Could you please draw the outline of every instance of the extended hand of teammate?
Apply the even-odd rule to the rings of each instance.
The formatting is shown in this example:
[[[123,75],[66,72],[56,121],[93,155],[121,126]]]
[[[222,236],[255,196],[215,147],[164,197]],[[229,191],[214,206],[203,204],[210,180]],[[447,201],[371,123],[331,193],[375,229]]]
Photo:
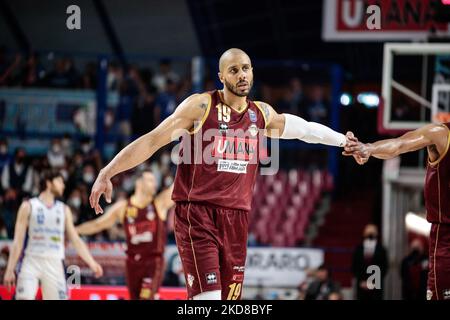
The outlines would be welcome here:
[[[101,266],[101,265],[96,262],[94,262],[94,264],[90,266],[90,269],[94,272],[95,278],[100,278],[103,274],[103,270]]]
[[[8,270],[6,270],[6,272],[4,276],[4,284],[11,293],[12,286],[13,287],[15,285],[16,277],[14,271]]]
[[[111,201],[113,187],[111,182],[109,178],[104,174],[100,172],[92,188],[90,197],[89,199],[91,208],[93,208],[96,214],[103,213],[103,210],[99,204],[99,199],[103,193],[107,202],[110,203]]]
[[[361,165],[365,164],[368,160],[370,156],[370,155],[367,151],[366,145],[360,142],[354,135],[350,130],[346,134],[347,142],[342,153],[345,156],[353,156],[356,162]]]

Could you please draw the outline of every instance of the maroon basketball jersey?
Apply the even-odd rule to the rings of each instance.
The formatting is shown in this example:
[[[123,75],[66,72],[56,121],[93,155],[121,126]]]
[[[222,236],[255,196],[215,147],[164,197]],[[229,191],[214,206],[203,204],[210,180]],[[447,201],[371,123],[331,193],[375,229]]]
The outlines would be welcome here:
[[[166,241],[166,230],[165,221],[162,220],[158,214],[154,204],[152,201],[146,208],[140,208],[132,204],[131,200],[129,198],[126,209],[123,224],[126,235],[127,251],[127,255],[133,259],[138,261],[141,257],[145,257],[163,254]]]
[[[174,201],[190,201],[203,202],[227,208],[250,210],[253,190],[260,157],[263,152],[259,152],[262,134],[266,121],[263,113],[257,103],[247,99],[245,109],[240,113],[223,102],[222,92],[215,90],[208,93],[211,98],[201,124],[194,129],[191,135],[183,135],[180,152],[182,162],[178,165],[174,185],[174,189],[172,197]]]
[[[450,199],[449,195],[450,187],[450,155],[448,154],[448,150],[450,142],[450,133],[448,136],[446,149],[442,155],[436,161],[432,162],[429,161],[427,167],[426,178],[424,190],[426,210],[427,212],[427,220],[432,223],[450,223]],[[450,123],[445,123],[446,129],[450,128]]]

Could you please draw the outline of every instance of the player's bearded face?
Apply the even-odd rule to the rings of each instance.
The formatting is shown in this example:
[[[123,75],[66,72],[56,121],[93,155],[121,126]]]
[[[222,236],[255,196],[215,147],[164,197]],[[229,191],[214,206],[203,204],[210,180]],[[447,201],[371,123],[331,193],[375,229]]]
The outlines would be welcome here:
[[[242,97],[247,97],[253,85],[253,80],[250,81],[246,80],[241,80],[237,81],[235,85],[234,85],[225,79],[224,82],[227,89],[237,96]]]

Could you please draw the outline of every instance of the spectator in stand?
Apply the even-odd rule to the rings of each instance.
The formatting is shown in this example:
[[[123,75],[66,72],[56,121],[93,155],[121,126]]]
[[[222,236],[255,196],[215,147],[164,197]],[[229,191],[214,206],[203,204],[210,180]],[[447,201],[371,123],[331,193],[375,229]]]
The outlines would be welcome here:
[[[340,288],[338,284],[332,280],[330,271],[325,265],[321,265],[315,272],[315,280],[310,283],[306,289],[305,300],[328,300],[331,293],[335,293],[340,291]]]
[[[31,192],[32,188],[32,179],[33,171],[26,161],[26,153],[25,149],[21,148],[17,148],[14,154],[14,158],[8,165],[4,166],[2,173],[1,181],[3,190],[14,189],[18,194],[22,196]]]
[[[157,104],[161,111],[160,122],[167,118],[171,114],[172,114],[175,109],[177,105],[177,84],[171,79],[167,79],[165,90],[158,95],[157,100]]]
[[[180,78],[178,74],[173,71],[172,70],[171,61],[167,59],[164,59],[160,61],[159,68],[159,72],[155,74],[152,80],[152,84],[157,88],[158,92],[162,92],[166,91],[167,81],[170,80],[174,83],[177,84]]]
[[[53,168],[60,169],[64,168],[66,165],[66,160],[64,152],[61,141],[59,138],[54,138],[51,143],[51,147],[49,149],[47,153],[47,157],[49,165]]]
[[[45,78],[46,73],[40,62],[38,54],[33,52],[31,53],[22,69],[19,79],[19,84],[24,87],[34,87],[41,86]]]
[[[99,171],[102,167],[102,161],[101,156],[98,150],[94,148],[94,144],[91,138],[87,137],[85,137],[81,139],[81,143],[80,147],[81,151],[81,156],[83,161],[83,165],[87,163],[93,164],[96,171]]]
[[[156,88],[150,85],[139,97],[133,106],[131,121],[132,134],[136,136],[140,136],[147,133],[154,128],[157,124],[156,119],[159,119],[160,111],[156,104]]]
[[[428,255],[426,254],[423,242],[417,238],[411,242],[409,254],[402,260],[400,273],[402,280],[402,296],[403,300],[426,300],[426,299],[428,268]]]
[[[108,67],[107,84],[107,86],[108,90],[112,91],[116,91],[118,92],[120,88],[120,84],[123,80],[123,70],[119,65],[117,62],[111,62]]]
[[[355,278],[356,292],[356,296],[357,300],[383,300],[383,287],[384,289],[383,281],[388,269],[388,264],[387,251],[379,241],[378,238],[378,229],[376,225],[372,224],[367,224],[363,233],[363,241],[354,250],[352,262],[352,271]],[[367,280],[373,273],[367,271],[369,266],[378,266],[381,272],[380,277],[381,288],[369,288]]]
[[[81,80],[81,87],[84,89],[89,89],[96,90],[97,86],[97,64],[94,62],[88,62],[85,66],[84,74],[82,75]]]
[[[75,86],[67,71],[66,68],[67,67],[65,59],[61,58],[57,58],[54,63],[54,69],[48,73],[47,78],[46,76],[45,82],[46,86],[54,88],[70,88]]]
[[[301,114],[305,120],[326,124],[328,121],[329,106],[328,102],[326,102],[324,90],[323,86],[319,84],[312,85],[306,98],[301,104],[300,111]]]
[[[8,151],[8,142],[5,138],[1,138],[0,141],[0,171],[1,173],[3,169],[11,160],[11,156]],[[1,190],[1,184],[0,186],[0,192]]]

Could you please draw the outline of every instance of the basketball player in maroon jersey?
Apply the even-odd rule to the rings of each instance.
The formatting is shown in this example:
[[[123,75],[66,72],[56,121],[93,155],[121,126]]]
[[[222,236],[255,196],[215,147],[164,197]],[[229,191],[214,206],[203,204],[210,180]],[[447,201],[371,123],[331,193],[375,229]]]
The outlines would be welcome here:
[[[156,181],[152,171],[143,171],[135,182],[135,190],[132,196],[128,199],[119,200],[108,209],[105,214],[100,217],[77,226],[78,233],[82,235],[91,235],[112,227],[118,220],[123,224],[126,236],[127,247],[126,274],[128,291],[132,300],[153,300],[163,279],[164,271],[164,259],[163,255],[167,237],[165,224],[167,212],[174,204],[171,198],[172,186],[164,190],[155,196],[156,188]]]
[[[310,122],[291,114],[278,114],[268,103],[251,101],[247,98],[253,83],[253,70],[250,58],[241,49],[229,49],[220,57],[218,77],[224,85],[223,89],[190,96],[179,105],[174,112],[155,129],[139,138],[120,151],[115,157],[100,173],[91,191],[90,202],[96,213],[104,212],[99,204],[99,197],[104,194],[107,202],[111,199],[112,185],[110,179],[117,174],[134,167],[143,162],[161,148],[181,136],[183,146],[180,152],[180,158],[189,158],[178,165],[172,198],[175,202],[175,236],[185,275],[189,299],[211,300],[228,299],[237,300],[241,297],[245,266],[248,225],[248,214],[251,208],[252,193],[260,156],[259,148],[264,134],[273,138],[298,139],[311,143],[318,143],[340,147],[356,145],[357,140],[350,131],[346,136],[318,123]]]
[[[359,142],[355,145],[345,147],[344,155],[358,155],[360,165],[368,160],[370,156],[381,159],[390,159],[404,153],[418,150],[427,147],[428,153],[428,160],[424,191],[427,219],[432,225],[430,234],[429,259],[429,269],[427,289],[427,299],[439,300],[450,299],[450,199],[449,195],[450,181],[450,155],[448,151],[450,142],[449,123],[443,124],[430,124],[416,130],[408,132],[402,136],[394,139],[381,140],[371,144],[364,144]]]

